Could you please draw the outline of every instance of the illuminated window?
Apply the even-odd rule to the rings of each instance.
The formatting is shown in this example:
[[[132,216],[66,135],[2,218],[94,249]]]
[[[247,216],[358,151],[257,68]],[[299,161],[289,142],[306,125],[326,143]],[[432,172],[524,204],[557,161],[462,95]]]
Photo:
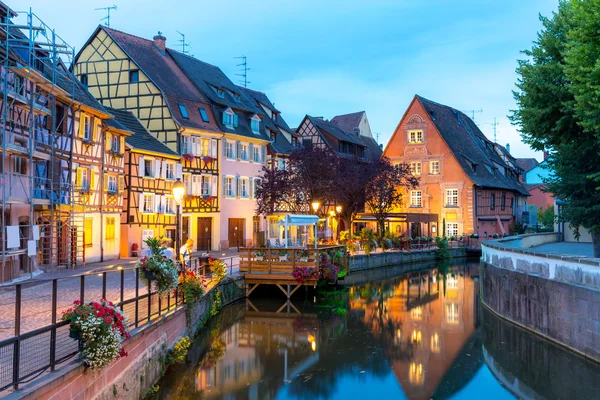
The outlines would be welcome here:
[[[106,220],[106,240],[113,240],[116,238],[115,229],[116,222],[114,217],[107,217]]]
[[[418,190],[414,190],[410,192],[410,206],[413,207],[422,207],[422,191]]]
[[[422,130],[412,130],[414,131],[409,131],[408,134],[409,143],[423,143],[423,134]]]
[[[458,189],[448,189],[445,191],[446,195],[446,207],[457,207],[458,205]]]
[[[411,162],[410,165],[411,174],[414,175],[421,175],[422,171],[422,166],[421,162]]]
[[[415,331],[413,330],[411,337],[412,343],[416,345],[420,345],[422,342],[422,335],[421,331]]]
[[[93,243],[92,241],[93,233],[93,219],[91,218],[86,218],[84,221],[84,237],[85,247],[92,247]]]
[[[457,304],[452,303],[450,304],[446,304],[446,318],[447,322],[451,324],[455,324],[459,323],[459,305]]]
[[[154,211],[154,194],[144,194],[143,197],[143,205],[142,212],[153,213]]]
[[[421,363],[417,363],[411,362],[409,368],[409,382],[414,385],[422,385],[424,382],[424,373],[423,366]]]
[[[458,234],[458,223],[448,222],[447,224],[446,231],[447,229],[446,235],[449,236],[455,236],[455,238]]]
[[[433,333],[435,334],[431,337],[431,351],[434,353],[440,353],[441,346],[440,341],[439,335],[437,333]]]
[[[209,156],[211,155],[210,148],[210,139],[202,138],[200,144],[201,142],[201,149],[200,147],[201,156]]]
[[[422,307],[420,306],[417,307],[412,309],[411,312],[411,318],[414,320],[421,320],[423,315]]]
[[[440,172],[439,165],[439,161],[431,161],[430,164],[430,174],[435,175],[439,174]]]

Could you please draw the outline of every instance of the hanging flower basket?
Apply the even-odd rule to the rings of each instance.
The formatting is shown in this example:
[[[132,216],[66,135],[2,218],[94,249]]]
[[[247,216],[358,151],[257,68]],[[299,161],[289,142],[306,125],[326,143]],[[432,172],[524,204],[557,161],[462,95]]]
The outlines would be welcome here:
[[[189,162],[194,162],[195,160],[195,156],[191,154],[183,154],[182,157],[184,161]]]
[[[142,258],[136,264],[141,273],[140,277],[149,287],[154,281],[157,292],[165,294],[176,288],[178,279],[177,268],[174,260],[162,255],[165,248],[160,242],[159,238],[148,238],[145,242],[148,246],[150,250],[150,255]]]
[[[127,331],[128,326],[127,319],[121,311],[112,302],[102,299],[98,302],[83,303],[78,300],[74,301],[73,306],[64,311],[61,320],[70,321],[69,336],[74,339],[79,341],[80,349],[85,363],[92,368],[102,368],[117,359],[127,355],[122,346],[122,342],[130,337]]]
[[[144,276],[148,281],[152,281],[156,280],[156,277],[154,273],[148,270],[144,270]]]

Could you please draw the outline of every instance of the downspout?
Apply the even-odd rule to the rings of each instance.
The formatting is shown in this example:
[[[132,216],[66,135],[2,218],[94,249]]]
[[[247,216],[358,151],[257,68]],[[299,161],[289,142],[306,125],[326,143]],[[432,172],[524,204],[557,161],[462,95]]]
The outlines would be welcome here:
[[[101,144],[101,163],[100,186],[100,191],[99,195],[100,199],[100,207],[101,225],[100,223],[101,238],[100,242],[101,248],[100,247],[101,255],[100,262],[104,262],[104,243],[105,239],[104,234],[104,179],[105,157],[106,139],[106,135],[107,131],[103,129],[102,139]]]
[[[474,233],[478,233],[478,195],[476,185],[473,185],[473,200],[474,208],[473,212],[474,212],[473,218],[474,226]]]

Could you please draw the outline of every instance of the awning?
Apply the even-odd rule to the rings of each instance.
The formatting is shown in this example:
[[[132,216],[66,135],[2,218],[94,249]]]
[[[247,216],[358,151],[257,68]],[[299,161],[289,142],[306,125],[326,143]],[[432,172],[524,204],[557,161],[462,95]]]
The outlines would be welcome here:
[[[310,226],[316,224],[319,220],[318,216],[312,215],[296,215],[288,214],[284,216],[284,219],[279,221],[279,225],[298,226]]]

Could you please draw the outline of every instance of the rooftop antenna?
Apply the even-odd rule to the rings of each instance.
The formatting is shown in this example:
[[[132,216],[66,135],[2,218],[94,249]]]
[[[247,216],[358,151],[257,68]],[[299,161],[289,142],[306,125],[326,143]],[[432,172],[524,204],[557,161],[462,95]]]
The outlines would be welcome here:
[[[190,43],[186,43],[185,40],[185,34],[180,32],[176,30],[176,32],[180,34],[182,38],[179,40],[178,40],[181,44],[182,49],[181,50],[183,54],[189,54],[189,50],[186,49],[192,44]]]
[[[376,142],[379,143],[379,141],[380,133],[377,132],[373,132],[375,135]]]
[[[117,6],[115,5],[111,6],[99,8],[96,8],[97,11],[105,10],[107,14],[107,16],[101,19],[101,21],[105,21],[105,25],[108,27],[110,27],[110,11],[113,10],[117,10]]]
[[[493,128],[494,139],[494,143],[497,143],[497,128],[500,123],[498,122],[497,121],[496,117],[494,117],[494,122],[492,123],[488,123],[489,126],[490,124]]]
[[[472,121],[475,122],[475,114],[479,114],[483,112],[482,108],[477,110],[463,110],[461,111],[471,117]]]
[[[242,63],[236,65],[241,68],[241,73],[235,75],[242,77],[242,80],[238,81],[245,87],[251,82],[247,80],[247,72],[251,70],[247,66],[247,57],[245,55],[238,57],[233,57],[236,59],[242,59]]]

